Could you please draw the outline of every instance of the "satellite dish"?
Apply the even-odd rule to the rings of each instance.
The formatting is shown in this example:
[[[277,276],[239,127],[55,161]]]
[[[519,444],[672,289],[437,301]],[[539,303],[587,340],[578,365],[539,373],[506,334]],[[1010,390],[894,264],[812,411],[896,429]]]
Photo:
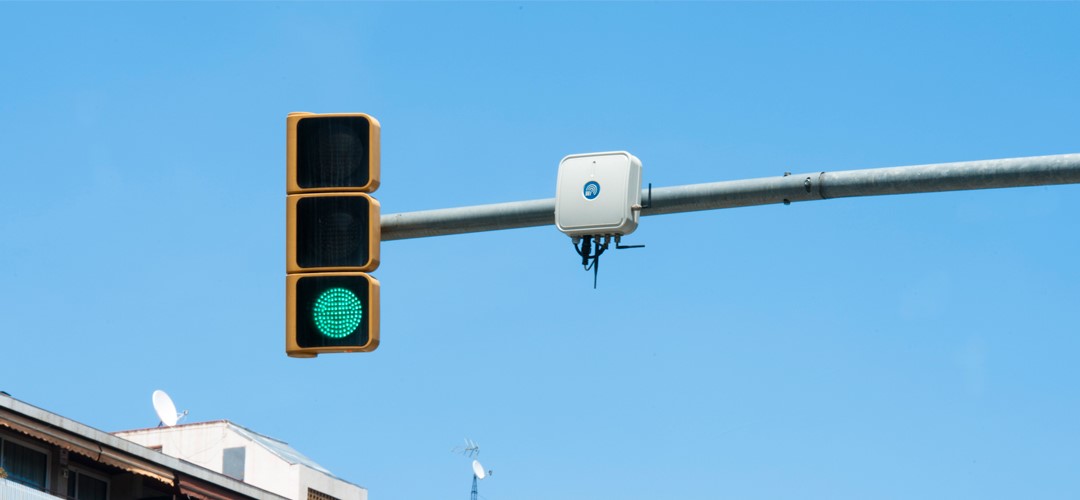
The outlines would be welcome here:
[[[478,460],[473,460],[472,465],[472,469],[475,476],[479,479],[484,479],[487,475],[483,467]]]
[[[155,411],[162,424],[168,427],[175,426],[180,416],[177,411],[174,403],[168,394],[161,390],[155,390],[152,395],[152,400]]]

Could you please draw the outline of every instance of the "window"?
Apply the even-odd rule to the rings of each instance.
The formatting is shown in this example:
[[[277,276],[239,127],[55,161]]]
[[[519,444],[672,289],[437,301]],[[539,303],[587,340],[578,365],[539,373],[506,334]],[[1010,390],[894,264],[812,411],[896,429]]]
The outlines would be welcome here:
[[[46,490],[47,466],[47,454],[43,451],[33,448],[5,439],[0,439],[0,466],[9,474],[7,479],[42,491]]]
[[[70,469],[67,484],[67,498],[74,500],[107,500],[108,496],[108,481],[100,477],[92,475],[76,469]]]
[[[244,477],[246,452],[246,448],[243,447],[223,448],[223,474],[238,480],[243,481]]]

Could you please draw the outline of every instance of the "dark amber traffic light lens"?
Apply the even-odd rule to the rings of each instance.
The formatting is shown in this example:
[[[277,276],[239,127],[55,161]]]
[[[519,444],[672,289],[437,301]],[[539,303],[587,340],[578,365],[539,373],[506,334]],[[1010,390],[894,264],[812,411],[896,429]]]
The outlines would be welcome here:
[[[298,199],[296,207],[296,259],[298,265],[303,268],[366,266],[371,258],[371,236],[370,223],[379,224],[379,220],[371,221],[371,202],[367,196],[312,196]]]

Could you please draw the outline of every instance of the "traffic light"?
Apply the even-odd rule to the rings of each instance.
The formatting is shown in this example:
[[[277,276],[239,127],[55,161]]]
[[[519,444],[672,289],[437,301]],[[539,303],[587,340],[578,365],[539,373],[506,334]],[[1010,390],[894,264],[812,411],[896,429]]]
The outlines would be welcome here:
[[[286,353],[293,357],[309,357],[332,352],[369,352],[379,344],[379,281],[367,274],[379,266],[380,227],[380,205],[369,193],[378,188],[380,160],[379,138],[380,128],[377,120],[365,114],[332,114],[290,113],[287,118],[286,275]]]

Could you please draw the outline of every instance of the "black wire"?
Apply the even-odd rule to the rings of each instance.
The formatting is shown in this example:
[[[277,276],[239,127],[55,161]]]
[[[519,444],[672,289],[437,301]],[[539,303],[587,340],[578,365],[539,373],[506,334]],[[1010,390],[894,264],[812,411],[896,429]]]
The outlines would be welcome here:
[[[588,262],[591,257],[590,255],[591,251],[591,237],[586,236],[581,239],[581,249],[572,239],[571,241],[578,255],[582,257],[582,265],[585,266],[587,271]]]
[[[594,291],[597,287],[598,275],[599,262],[599,258],[600,254],[598,253],[594,258],[593,262],[594,280]]]
[[[578,244],[573,242],[573,239],[571,242],[575,249],[576,253],[584,259],[588,259],[590,255],[588,255],[582,251],[582,249],[578,247]]]
[[[609,246],[609,244],[597,244],[595,248],[596,254],[588,255],[585,253],[575,245],[575,249],[579,256],[583,257],[584,267],[586,271],[591,270],[596,261],[606,250]],[[589,259],[593,261],[593,263],[588,263]]]
[[[588,236],[581,238],[581,247],[579,248],[578,244],[571,240],[572,245],[578,255],[582,257],[583,261],[583,266],[586,271],[590,270],[594,270],[594,290],[597,286],[599,258],[608,248],[611,242],[600,243],[598,237],[595,247],[595,254],[593,251],[592,238]]]

